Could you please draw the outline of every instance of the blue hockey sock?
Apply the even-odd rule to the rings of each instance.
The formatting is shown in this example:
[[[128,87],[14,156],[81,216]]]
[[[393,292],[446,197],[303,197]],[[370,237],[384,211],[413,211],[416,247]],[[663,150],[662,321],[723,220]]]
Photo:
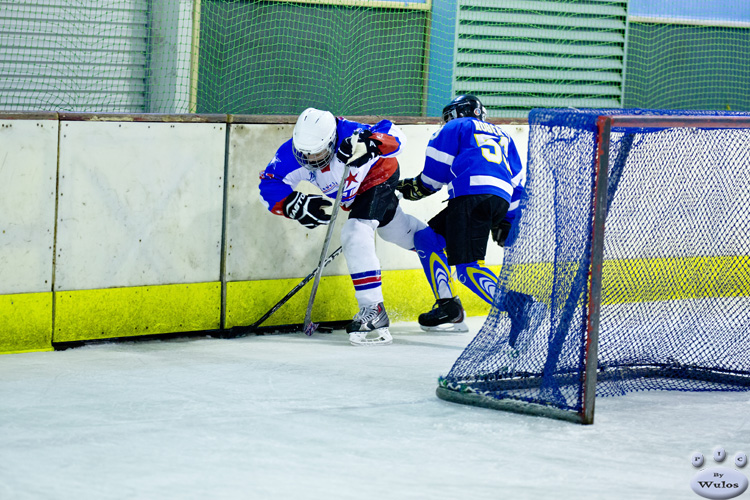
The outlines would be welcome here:
[[[493,300],[497,287],[498,278],[490,269],[484,266],[484,261],[477,261],[467,264],[460,264],[456,266],[457,277],[460,282],[481,298],[490,304],[493,304]]]
[[[428,281],[431,287],[436,299],[453,297],[451,270],[445,252],[445,239],[434,231],[431,227],[427,227],[415,233],[414,238],[414,242],[416,250],[421,262]]]

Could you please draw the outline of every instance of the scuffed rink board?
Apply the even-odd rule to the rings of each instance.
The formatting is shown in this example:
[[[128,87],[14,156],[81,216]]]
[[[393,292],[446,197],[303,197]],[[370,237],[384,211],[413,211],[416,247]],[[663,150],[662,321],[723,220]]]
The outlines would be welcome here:
[[[0,353],[51,350],[52,324],[52,263],[54,236],[58,122],[56,113],[39,113],[24,119],[0,119]]]
[[[213,329],[219,328],[221,311],[221,238],[223,210],[225,123],[188,123],[61,121],[59,201],[57,220],[55,342]]]

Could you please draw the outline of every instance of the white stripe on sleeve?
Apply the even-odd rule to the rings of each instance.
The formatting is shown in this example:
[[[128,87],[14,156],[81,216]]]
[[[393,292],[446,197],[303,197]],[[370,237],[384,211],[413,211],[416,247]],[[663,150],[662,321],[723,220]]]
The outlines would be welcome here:
[[[421,179],[424,184],[429,188],[434,191],[439,191],[443,186],[445,184],[429,177],[423,173],[421,173]]]
[[[426,156],[446,165],[451,166],[454,160],[454,156],[451,155],[438,150],[433,147],[428,147],[426,150]]]

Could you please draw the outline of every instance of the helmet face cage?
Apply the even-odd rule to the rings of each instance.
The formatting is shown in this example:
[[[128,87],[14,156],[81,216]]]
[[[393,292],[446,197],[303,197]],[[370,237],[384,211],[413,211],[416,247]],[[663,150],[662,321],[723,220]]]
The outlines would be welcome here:
[[[329,165],[333,158],[335,152],[336,136],[334,133],[334,135],[324,148],[315,152],[310,152],[302,151],[296,148],[293,142],[292,147],[294,155],[299,164],[310,171],[317,171]]]
[[[478,98],[469,94],[461,95],[452,100],[449,104],[445,106],[442,113],[444,122],[446,123],[453,119],[461,117],[470,117],[485,121],[486,117],[486,110]]]

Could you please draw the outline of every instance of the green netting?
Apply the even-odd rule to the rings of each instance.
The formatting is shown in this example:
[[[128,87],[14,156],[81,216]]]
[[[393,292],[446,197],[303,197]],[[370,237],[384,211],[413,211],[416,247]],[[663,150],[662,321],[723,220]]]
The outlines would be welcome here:
[[[750,109],[750,28],[740,28],[709,26],[631,23],[630,28],[625,99],[625,107],[645,107],[667,109],[733,110],[744,111]]]
[[[319,1],[223,0],[0,0],[0,111],[39,110],[57,111],[270,114],[296,114],[308,106],[324,107],[340,115],[436,116],[454,94],[470,92],[480,96],[493,117],[526,117],[532,107],[623,107],[749,110],[750,23],[702,20],[629,18],[632,0],[341,0]],[[680,12],[685,2],[674,0],[660,3],[662,10]]]
[[[352,7],[268,1],[238,1],[204,0],[201,11],[201,64],[199,69],[198,111],[263,114],[294,114],[310,106],[351,114],[421,115],[427,62],[425,47],[428,12],[420,10]]]

